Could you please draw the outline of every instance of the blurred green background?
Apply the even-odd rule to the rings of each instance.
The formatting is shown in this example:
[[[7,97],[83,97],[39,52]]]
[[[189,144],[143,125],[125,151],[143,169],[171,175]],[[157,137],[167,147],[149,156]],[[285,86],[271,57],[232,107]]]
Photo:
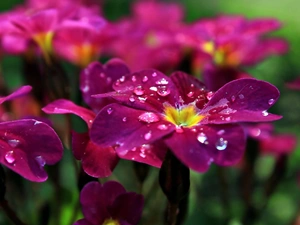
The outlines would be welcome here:
[[[244,15],[249,18],[264,17],[273,17],[279,19],[283,24],[283,28],[273,34],[284,38],[290,43],[290,51],[285,56],[274,56],[269,58],[255,67],[247,69],[254,77],[268,81],[276,85],[281,91],[281,98],[270,111],[283,115],[283,119],[275,123],[277,131],[293,133],[300,137],[299,125],[300,121],[300,92],[289,90],[285,87],[285,83],[294,79],[300,75],[300,2],[296,0],[211,0],[207,1],[191,0],[176,1],[180,3],[186,8],[186,21],[191,22],[204,17],[213,17],[220,14],[237,14]],[[7,198],[23,220],[30,225],[40,224],[41,217],[51,216],[56,203],[55,198],[59,198],[61,219],[51,218],[49,224],[58,225],[66,225],[82,216],[78,213],[74,213],[76,206],[78,211],[78,194],[76,186],[76,180],[72,156],[69,151],[65,151],[64,157],[57,167],[49,169],[51,180],[42,184],[37,183],[33,184],[28,181],[20,179],[18,175],[8,171],[8,189]],[[217,177],[217,168],[213,165],[207,174],[192,173],[192,177],[189,213],[185,225],[212,225],[224,224],[224,213],[220,201],[219,194],[223,188]],[[257,224],[262,225],[270,224],[275,225],[291,224],[300,208],[300,191],[296,181],[300,167],[300,157],[299,148],[290,156],[287,174],[270,201]],[[144,193],[149,193],[146,203],[145,217],[161,212],[165,203],[156,181],[158,169],[151,169],[151,175],[146,182]],[[231,214],[233,218],[229,225],[239,225],[240,214],[243,209],[237,190],[238,186],[237,182],[238,176],[236,168],[229,168],[225,170],[230,179],[229,187],[230,195]],[[255,202],[259,205],[261,201],[261,185],[272,170],[274,159],[270,156],[264,156],[259,159],[255,169],[257,177],[257,187],[255,191]],[[129,13],[132,1],[126,0],[106,0],[104,6],[104,12],[107,19],[115,20]],[[138,187],[137,183],[132,183],[133,171],[130,162],[122,162],[118,166],[112,179],[117,179],[123,183],[128,190],[137,191]],[[17,57],[8,57],[3,60],[3,73],[7,80],[15,80],[11,83],[18,83],[18,74],[20,74],[21,62]],[[1,0],[0,5],[1,11],[6,11],[23,1],[17,0]],[[0,212],[0,225],[6,225],[11,224]],[[145,220],[140,224],[159,225],[159,222]],[[15,185],[11,185],[9,180],[21,182],[19,188],[15,189]]]

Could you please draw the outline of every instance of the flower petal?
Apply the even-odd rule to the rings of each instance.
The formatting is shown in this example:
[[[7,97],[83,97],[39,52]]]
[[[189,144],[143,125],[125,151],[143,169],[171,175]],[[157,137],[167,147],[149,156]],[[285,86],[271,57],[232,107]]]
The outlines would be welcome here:
[[[118,59],[112,59],[102,66],[99,62],[95,62],[91,63],[88,67],[81,72],[80,77],[80,88],[82,92],[85,101],[94,111],[98,111],[107,104],[112,103],[112,101],[107,99],[97,99],[90,96],[93,95],[113,91],[112,84],[118,79],[122,76],[127,74],[130,72],[128,68],[124,62]]]
[[[25,119],[0,123],[0,131],[1,135],[0,139],[2,147],[0,151],[0,162],[25,178],[32,181],[41,182],[47,180],[47,175],[43,168],[45,164],[54,164],[62,158],[63,151],[63,147],[61,142],[54,130],[46,124],[40,121],[29,119]]]
[[[214,123],[216,124],[238,122],[259,122],[276,120],[281,118],[281,116],[268,113],[267,110],[276,102],[279,97],[279,90],[268,82],[245,78],[246,79],[239,79],[228,83],[218,90],[200,113],[207,117],[200,123]]]
[[[297,137],[293,135],[285,134],[282,134],[278,135],[273,135],[267,138],[260,141],[260,147],[263,152],[275,155],[289,154],[290,153],[296,149],[297,141]]]
[[[52,114],[64,114],[71,113],[76,115],[82,118],[87,124],[90,128],[92,122],[95,117],[95,115],[92,111],[80,106],[78,106],[72,102],[68,100],[63,99],[59,99],[49,104],[43,108],[42,109],[45,113]]]
[[[153,120],[146,122],[140,119],[141,115],[148,112],[140,110],[133,109],[122,105],[114,103],[107,106],[102,109],[97,116],[92,124],[90,136],[92,141],[99,145],[104,147],[113,146],[117,147],[116,151],[120,154],[126,154],[127,152],[135,147],[138,147],[144,144],[150,144],[168,134],[172,132],[175,127],[170,123],[162,120],[161,115],[150,112],[153,117]],[[163,129],[160,127],[163,126]]]
[[[81,219],[79,220],[72,225],[95,225],[93,224],[92,224],[85,219]]]
[[[0,104],[1,104],[6,101],[11,100],[29,93],[31,91],[32,87],[27,85],[28,86],[23,86],[18,89],[9,95],[5,97],[0,97]]]

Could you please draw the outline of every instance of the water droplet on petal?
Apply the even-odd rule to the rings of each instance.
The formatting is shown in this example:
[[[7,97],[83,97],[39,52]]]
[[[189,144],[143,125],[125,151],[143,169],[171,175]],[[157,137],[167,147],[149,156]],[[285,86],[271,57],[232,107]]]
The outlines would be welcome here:
[[[86,84],[82,90],[84,93],[88,92],[90,88],[89,88],[88,84],[87,86]]]
[[[150,131],[144,135],[144,139],[147,140],[149,140],[152,136],[151,131]]]
[[[105,75],[102,71],[100,74],[101,79],[102,78],[106,77],[105,76]]]
[[[228,141],[223,139],[224,138],[220,138],[219,140],[218,138],[218,142],[217,140],[215,147],[216,145],[217,150],[225,150],[227,147]]]
[[[141,103],[145,103],[145,102],[147,99],[147,97],[142,98],[144,97],[138,97],[138,98]]]
[[[212,92],[208,92],[206,95],[207,99],[210,100],[211,100],[212,96],[213,98],[214,92],[210,91]]]
[[[14,163],[15,162],[15,158],[14,153],[13,151],[8,151],[10,152],[7,152],[5,156],[5,160],[10,164]]]
[[[274,104],[275,100],[274,99],[270,99],[268,102],[269,106],[270,105]]]
[[[127,121],[127,118],[125,117],[123,117],[122,121],[125,122]]]
[[[220,130],[216,133],[219,135],[223,135],[225,132],[225,130]]]
[[[167,130],[168,128],[169,127],[165,124],[160,124],[160,126],[159,124],[157,128],[160,130]]]
[[[148,81],[148,77],[146,76],[145,75],[142,79],[142,82],[147,82]]]
[[[135,100],[134,96],[130,96],[129,99],[130,102],[134,102]]]
[[[137,86],[136,88],[135,86],[134,93],[139,96],[144,94],[144,90],[142,86]]]
[[[45,159],[41,156],[39,156],[35,157],[35,159],[36,161],[40,167],[44,167],[46,163]]]
[[[183,133],[184,131],[181,126],[177,126],[176,128],[176,132],[179,133]]]
[[[234,102],[236,98],[234,95],[232,96],[231,97],[231,101]]]
[[[195,92],[191,91],[186,95],[191,98],[192,98],[194,94],[194,93]]]
[[[263,111],[262,112],[263,117],[264,116],[268,116],[270,114],[265,110]]]
[[[244,95],[243,94],[239,94],[239,98],[242,99],[244,99]]]
[[[225,119],[226,121],[230,121],[231,119],[230,115],[229,117],[226,117]]]
[[[155,71],[152,75],[152,77],[156,77],[157,75],[157,73]]]
[[[153,91],[157,91],[157,87],[153,86],[149,88],[149,89]]]
[[[146,156],[142,151],[140,154],[140,157],[145,158],[146,158]]]
[[[157,81],[156,80],[156,84],[161,85],[167,85],[169,82],[164,78],[161,79]]]
[[[125,80],[125,76],[122,76],[119,80],[120,82],[124,82]]]
[[[15,139],[10,139],[12,140],[8,140],[8,144],[12,147],[15,148],[13,147],[17,147],[17,145],[21,142],[19,140]]]
[[[207,139],[207,136],[203,133],[202,132],[197,135],[197,139],[200,143],[204,143]]]
[[[134,82],[136,81],[136,76],[133,75],[131,79],[133,83]]]
[[[112,108],[108,108],[107,111],[108,114],[111,114],[113,112]]]
[[[168,96],[166,95],[170,94],[170,90],[166,87],[168,86],[158,86],[157,89],[157,93],[161,96]]]
[[[37,125],[43,123],[40,121],[35,121],[34,125]]]
[[[159,121],[159,117],[154,113],[150,112],[146,112],[142,114],[137,118],[141,121],[148,122],[146,123],[151,123]]]

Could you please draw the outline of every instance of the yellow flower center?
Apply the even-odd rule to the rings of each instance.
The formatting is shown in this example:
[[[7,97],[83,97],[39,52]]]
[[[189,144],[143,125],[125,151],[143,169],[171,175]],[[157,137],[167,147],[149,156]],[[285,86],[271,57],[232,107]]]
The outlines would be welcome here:
[[[107,219],[107,221],[106,219],[102,225],[120,225],[120,224],[117,220],[111,219]]]
[[[208,54],[211,55],[215,63],[216,64],[220,66],[227,66],[234,67],[239,65],[240,61],[239,55],[232,49],[232,46],[227,44],[227,45],[220,46],[217,48],[214,43],[215,42],[209,41],[207,42],[206,42],[201,46],[203,51]]]
[[[198,114],[194,105],[193,104],[189,104],[189,105],[179,108],[180,109],[174,108],[175,107],[169,105],[165,106],[164,115],[165,115],[164,119],[167,121],[172,123],[177,126],[188,127],[192,127],[198,125],[198,124],[205,116]]]
[[[91,62],[97,58],[97,50],[93,45],[89,44],[81,44],[83,45],[75,46],[74,47],[75,63],[83,68],[84,67],[85,67]]]
[[[50,56],[48,55],[52,54],[52,41],[54,33],[52,32],[46,32],[44,33],[38,33],[33,36],[33,39],[40,48],[42,52],[44,57],[49,64],[50,62]]]

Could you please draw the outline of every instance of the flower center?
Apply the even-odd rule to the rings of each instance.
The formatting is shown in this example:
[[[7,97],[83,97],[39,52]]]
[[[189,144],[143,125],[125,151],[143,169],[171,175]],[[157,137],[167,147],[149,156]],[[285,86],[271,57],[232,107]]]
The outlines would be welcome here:
[[[165,120],[170,122],[177,126],[190,127],[196,126],[204,117],[203,115],[198,114],[194,105],[193,104],[189,104],[189,105],[178,108],[180,109],[174,108],[175,107],[169,105],[165,106],[164,114],[165,116],[164,118]]]
[[[102,225],[120,225],[120,224],[117,220],[111,219],[106,219]]]
[[[97,51],[96,47],[95,47],[91,44],[81,44],[83,45],[74,46],[75,62],[78,65],[82,67],[85,67],[96,58],[97,58]]]
[[[38,33],[33,36],[33,39],[37,44],[40,48],[43,54],[46,59],[46,60],[50,60],[48,55],[52,53],[52,41],[54,33],[50,31],[48,32],[44,32]]]

